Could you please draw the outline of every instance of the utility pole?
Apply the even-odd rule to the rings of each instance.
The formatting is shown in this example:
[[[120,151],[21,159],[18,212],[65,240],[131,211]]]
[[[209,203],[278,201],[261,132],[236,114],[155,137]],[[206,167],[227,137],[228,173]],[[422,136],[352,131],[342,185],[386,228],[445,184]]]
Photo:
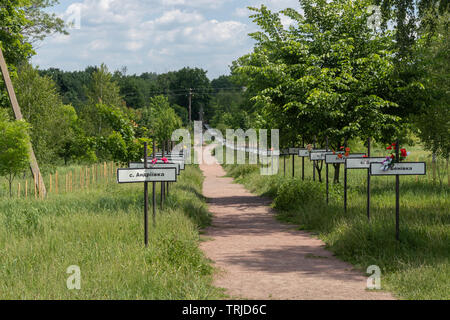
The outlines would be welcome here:
[[[16,120],[23,120],[23,116],[19,105],[17,99],[9,73],[6,62],[3,55],[1,48],[0,49],[0,67],[6,87],[11,104],[15,115]],[[29,144],[30,166],[32,173],[34,177],[34,181],[36,181],[36,185],[40,187],[39,192],[43,194],[44,198],[46,195],[46,188],[35,156],[31,142]]]
[[[192,88],[190,88],[189,91],[189,122],[190,126],[192,122],[192,116],[191,118],[192,110]]]

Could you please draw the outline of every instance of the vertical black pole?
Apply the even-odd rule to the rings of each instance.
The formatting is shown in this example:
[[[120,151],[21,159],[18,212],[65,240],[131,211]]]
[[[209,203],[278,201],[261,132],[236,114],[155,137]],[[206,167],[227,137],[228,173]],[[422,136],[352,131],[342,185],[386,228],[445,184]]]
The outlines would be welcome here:
[[[367,216],[370,223],[370,201],[371,197],[370,193],[371,189],[370,185],[371,179],[370,173],[370,169],[368,169],[367,174]],[[368,150],[367,155],[370,159],[371,155],[371,138],[368,138]]]
[[[148,193],[148,182],[144,182],[144,230],[145,246],[148,247],[148,208],[149,204]],[[147,169],[148,167],[147,151],[148,147],[147,142],[145,142],[144,145],[144,168]]]
[[[295,176],[295,167],[294,169],[295,163],[295,157],[296,156],[292,155],[292,175],[293,179]]]
[[[313,181],[315,181],[316,173],[316,163],[317,162],[313,161]],[[316,145],[317,139],[315,136],[314,139],[313,149],[316,149]]]
[[[286,156],[284,153],[283,157],[284,165],[284,178],[286,175]]]
[[[152,198],[153,212],[153,225],[156,226],[156,182],[153,182]],[[153,139],[153,159],[155,159],[156,153],[155,155],[156,149],[156,147],[154,137]]]
[[[400,193],[399,189],[400,181],[400,176],[398,175],[396,175],[396,239],[399,240],[399,218],[400,198]],[[400,148],[399,141],[397,138],[396,145],[396,158],[398,162],[399,160],[399,150]]]
[[[304,180],[305,176],[305,159],[306,158],[302,157],[302,180]],[[305,145],[304,140],[303,138],[302,145],[304,149],[305,147]]]
[[[165,182],[160,182],[161,187],[160,202],[161,210],[163,210],[164,196],[164,186]],[[162,158],[164,157],[165,153],[165,149],[164,144],[162,144],[161,148],[162,153],[160,154],[162,154]]]
[[[170,152],[170,143],[168,140],[167,145],[167,153],[169,156]],[[170,182],[167,182],[167,196],[169,196],[169,186]]]
[[[347,169],[344,165],[344,211],[347,212]],[[347,138],[345,138],[344,149],[345,153],[346,152],[345,150],[347,147]]]
[[[328,205],[329,203],[329,166],[326,162],[326,201]],[[328,151],[329,145],[329,141],[327,136],[326,138],[326,151]]]

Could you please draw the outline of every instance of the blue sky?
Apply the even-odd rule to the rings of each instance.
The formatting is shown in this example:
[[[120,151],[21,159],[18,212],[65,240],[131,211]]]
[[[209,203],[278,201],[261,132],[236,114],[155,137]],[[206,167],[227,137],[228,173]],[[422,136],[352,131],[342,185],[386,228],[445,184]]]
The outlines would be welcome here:
[[[274,10],[280,10],[288,7],[299,9],[298,0],[250,0],[246,1],[232,0],[70,0],[60,0],[60,4],[49,10],[56,13],[68,21],[76,12],[80,12],[80,29],[70,29],[70,36],[55,35],[38,44],[37,54],[32,61],[41,68],[56,67],[65,70],[82,70],[89,65],[98,65],[104,62],[113,71],[126,66],[129,74],[148,72],[161,73],[179,69],[185,66],[202,68],[208,71],[208,76],[212,79],[223,74],[228,74],[231,62],[252,50],[253,42],[247,35],[257,27],[249,20],[247,6],[259,6],[263,4]],[[282,20],[287,26],[290,20],[286,18]]]

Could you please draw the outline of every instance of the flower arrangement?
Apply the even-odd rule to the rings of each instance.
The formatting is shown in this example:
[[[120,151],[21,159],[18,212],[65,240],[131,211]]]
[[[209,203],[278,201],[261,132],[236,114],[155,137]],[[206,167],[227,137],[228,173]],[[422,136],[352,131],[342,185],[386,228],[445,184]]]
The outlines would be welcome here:
[[[395,163],[398,163],[404,160],[409,156],[410,152],[409,152],[405,149],[404,148],[400,149],[399,158],[397,159],[396,153],[397,147],[397,143],[393,143],[385,149],[391,151],[391,155],[386,157],[386,158],[382,163],[382,171],[386,171],[392,168]]]
[[[169,163],[168,159],[164,157],[164,158],[159,159],[166,164]],[[158,163],[158,159],[157,158],[153,158],[155,159],[152,159],[152,164],[156,164]]]
[[[348,147],[341,146],[340,149],[339,153],[337,155],[339,159],[343,159],[345,156],[345,158],[349,156],[350,154],[351,149]],[[334,151],[333,149],[333,155],[337,154],[336,153],[335,149]]]

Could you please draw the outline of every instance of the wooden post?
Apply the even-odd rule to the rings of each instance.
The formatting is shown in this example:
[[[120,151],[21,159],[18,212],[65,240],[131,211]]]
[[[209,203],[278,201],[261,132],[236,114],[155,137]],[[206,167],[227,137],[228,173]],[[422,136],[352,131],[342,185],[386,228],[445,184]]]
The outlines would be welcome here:
[[[27,198],[28,192],[28,180],[26,180],[25,183],[25,198]]]
[[[58,175],[58,171],[56,171],[55,174],[55,193],[58,194],[58,184],[59,180],[58,182],[59,178]]]
[[[1,71],[6,87],[8,94],[15,116],[16,120],[22,120],[23,116],[19,105],[17,99],[9,73],[6,62],[3,55],[1,48],[0,49],[0,67]],[[37,179],[40,175],[40,171],[33,149],[31,142],[29,144],[30,164],[30,168],[32,172],[34,178],[35,184]],[[46,191],[45,185],[41,176],[39,182],[41,186],[42,191],[45,195]]]

